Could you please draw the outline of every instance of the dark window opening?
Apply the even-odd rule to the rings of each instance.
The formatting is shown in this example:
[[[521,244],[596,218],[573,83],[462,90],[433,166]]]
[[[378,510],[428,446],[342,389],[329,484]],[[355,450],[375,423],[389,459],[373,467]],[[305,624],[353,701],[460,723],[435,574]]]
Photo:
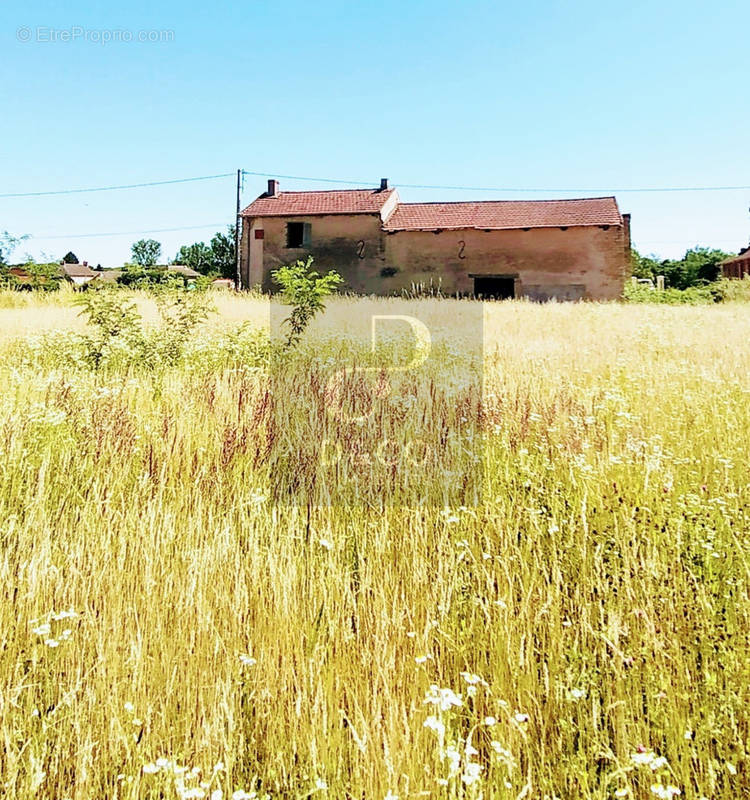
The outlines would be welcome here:
[[[289,222],[286,226],[286,244],[287,248],[297,248],[308,247],[310,243],[311,226],[309,223],[297,222]]]
[[[474,276],[474,294],[478,299],[493,300],[498,300],[511,299],[515,297],[515,280],[514,276]]]

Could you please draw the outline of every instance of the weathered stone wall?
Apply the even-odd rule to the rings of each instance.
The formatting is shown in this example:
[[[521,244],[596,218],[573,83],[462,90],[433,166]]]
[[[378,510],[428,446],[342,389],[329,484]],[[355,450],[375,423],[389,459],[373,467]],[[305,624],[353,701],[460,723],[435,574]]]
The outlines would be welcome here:
[[[345,280],[344,289],[356,292],[373,292],[374,276],[378,276],[385,265],[384,241],[380,215],[331,215],[257,218],[249,226],[247,219],[243,228],[243,259],[249,262],[247,285],[251,286],[259,284],[267,291],[274,289],[269,273],[278,267],[312,255],[318,271],[337,270]],[[301,222],[310,224],[310,247],[287,248],[287,222]],[[255,239],[255,229],[263,230],[263,240]]]
[[[435,233],[421,231],[386,234],[386,266],[397,271],[391,278],[380,279],[379,294],[408,288],[414,283],[430,286],[440,286],[445,293],[471,293],[474,289],[471,274],[519,274],[521,293],[536,299],[557,296],[561,299],[575,299],[580,296],[597,299],[617,298],[621,294],[625,279],[629,238],[625,228],[619,226],[597,227],[581,227],[491,231],[464,230]],[[369,291],[377,290],[368,286]]]
[[[325,215],[245,220],[242,238],[243,279],[247,286],[260,285],[266,291],[274,289],[269,273],[279,266],[313,255],[318,270],[335,269],[345,278],[345,289],[361,293],[392,294],[417,286],[439,288],[445,293],[473,293],[473,275],[515,274],[519,276],[518,288],[523,295],[536,299],[618,298],[621,294],[627,270],[630,243],[628,218],[623,226],[598,226],[492,231],[469,230],[433,232],[417,231],[383,232],[379,215]],[[286,243],[286,222],[305,222],[311,225],[310,248],[287,248]],[[263,230],[263,239],[256,238],[255,229]]]

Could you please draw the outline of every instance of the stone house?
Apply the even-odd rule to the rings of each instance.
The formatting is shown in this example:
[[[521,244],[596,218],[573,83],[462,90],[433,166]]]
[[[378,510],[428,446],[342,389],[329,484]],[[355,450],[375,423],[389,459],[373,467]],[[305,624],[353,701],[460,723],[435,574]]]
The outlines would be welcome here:
[[[312,255],[319,270],[335,269],[345,278],[345,289],[360,293],[390,295],[417,287],[439,289],[445,294],[471,295],[488,298],[528,297],[536,300],[612,299],[620,296],[629,270],[630,218],[620,212],[614,197],[561,200],[511,200],[475,202],[403,203],[385,178],[378,189],[280,192],[278,181],[269,180],[267,191],[242,211],[241,276],[244,287],[260,286],[267,291],[274,290],[270,274],[275,268]]]
[[[750,246],[741,249],[738,255],[722,262],[722,277],[739,279],[750,275]]]

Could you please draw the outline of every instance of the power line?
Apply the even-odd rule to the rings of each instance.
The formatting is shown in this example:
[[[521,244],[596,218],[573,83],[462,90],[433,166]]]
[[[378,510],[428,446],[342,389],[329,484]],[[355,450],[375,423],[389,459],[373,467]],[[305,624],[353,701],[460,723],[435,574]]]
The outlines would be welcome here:
[[[108,186],[34,192],[16,193],[8,193],[0,194],[0,198],[14,198],[47,196],[109,191],[140,188],[218,179],[231,176],[235,173],[224,173],[212,175],[192,177],[176,179],[121,185],[112,185]]]
[[[398,183],[399,188],[414,189],[452,191],[469,191],[494,193],[567,194],[651,193],[746,191],[750,190],[750,185],[644,187],[546,188],[493,187],[483,186]],[[2,193],[0,198],[13,198],[36,197],[135,189],[220,179],[235,176],[234,172],[218,174],[129,184],[32,192]],[[327,178],[242,170],[243,175],[330,184],[372,186],[378,185],[378,180]]]
[[[182,231],[207,229],[211,228],[226,227],[227,223],[225,221],[201,225],[180,227],[156,229],[133,231],[128,231],[97,233],[52,235],[38,236],[31,236],[32,240],[80,239],[112,236],[133,235]]]
[[[422,184],[397,183],[398,188],[458,191],[468,191],[510,193],[523,193],[568,194],[572,193],[593,194],[652,192],[688,192],[733,191],[750,190],[750,185],[738,186],[665,187],[651,187],[635,188],[631,187],[613,188],[537,188],[493,187]],[[336,179],[261,172],[254,172],[243,170],[244,175],[334,184],[371,186],[378,185],[379,181],[369,181],[357,179]]]

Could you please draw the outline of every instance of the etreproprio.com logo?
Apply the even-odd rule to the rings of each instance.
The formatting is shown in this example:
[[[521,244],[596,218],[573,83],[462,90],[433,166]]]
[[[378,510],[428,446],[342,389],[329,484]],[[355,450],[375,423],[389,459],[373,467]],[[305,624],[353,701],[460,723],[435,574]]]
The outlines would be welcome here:
[[[16,40],[23,43],[40,43],[49,44],[82,42],[95,44],[124,43],[172,43],[176,37],[173,29],[142,29],[138,30],[119,28],[89,28],[77,25],[73,25],[66,28],[56,28],[49,26],[21,26],[16,31]]]

